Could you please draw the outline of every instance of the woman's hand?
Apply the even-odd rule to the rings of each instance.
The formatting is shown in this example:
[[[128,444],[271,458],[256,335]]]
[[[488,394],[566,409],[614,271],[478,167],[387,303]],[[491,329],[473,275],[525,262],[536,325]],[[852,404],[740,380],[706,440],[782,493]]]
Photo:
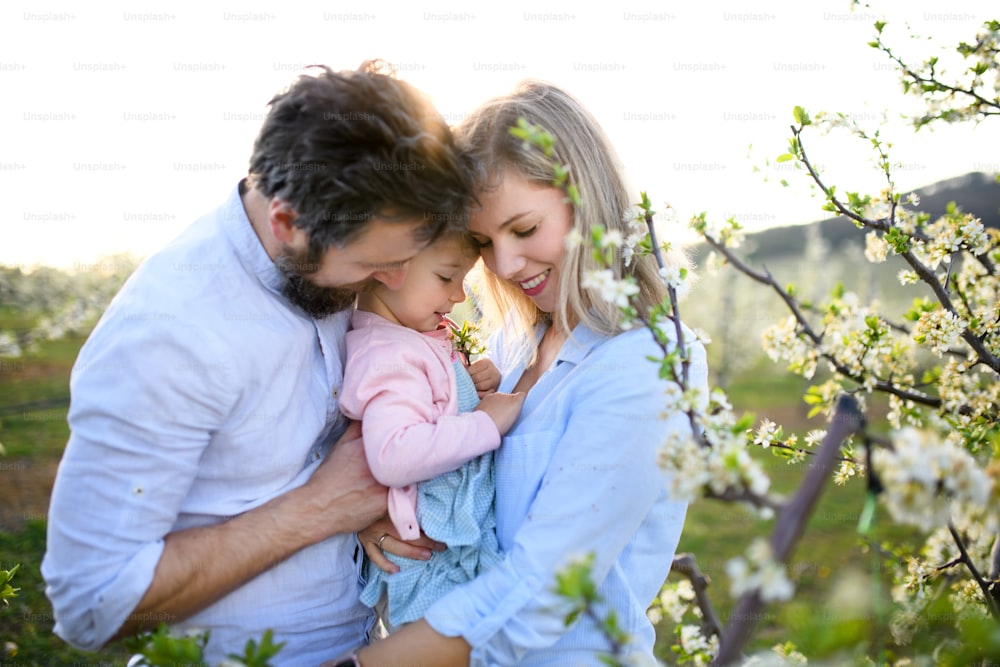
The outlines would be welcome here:
[[[391,521],[388,517],[384,516],[358,532],[358,538],[371,562],[388,574],[399,572],[399,567],[385,556],[386,553],[416,560],[429,560],[432,555],[432,550],[441,551],[447,548],[445,544],[432,539],[423,534],[418,539],[411,541],[405,541],[400,538]]]
[[[501,378],[501,374],[493,362],[487,358],[482,358],[470,364],[467,369],[477,391],[479,398],[482,398],[487,395],[496,391],[499,386]]]

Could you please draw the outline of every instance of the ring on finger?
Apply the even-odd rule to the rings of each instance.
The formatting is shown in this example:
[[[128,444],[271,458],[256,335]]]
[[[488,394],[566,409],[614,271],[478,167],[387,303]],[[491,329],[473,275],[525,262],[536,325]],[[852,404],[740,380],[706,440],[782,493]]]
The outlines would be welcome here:
[[[377,547],[381,550],[383,550],[382,544],[383,542],[389,535],[390,534],[386,533],[381,536],[377,542]]]

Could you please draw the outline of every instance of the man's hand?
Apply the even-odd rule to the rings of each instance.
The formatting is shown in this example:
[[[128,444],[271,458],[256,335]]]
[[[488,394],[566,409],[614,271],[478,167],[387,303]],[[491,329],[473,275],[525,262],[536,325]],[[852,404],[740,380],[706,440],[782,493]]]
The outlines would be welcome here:
[[[144,627],[143,619],[155,614],[179,620],[189,617],[297,551],[339,533],[355,533],[386,513],[387,489],[376,482],[370,473],[362,446],[360,425],[352,424],[306,484],[230,520],[216,525],[191,528],[168,534],[164,540],[164,548],[152,582],[137,607],[116,634],[115,639],[128,636]]]
[[[467,369],[472,379],[477,391],[479,398],[495,392],[499,386],[501,378],[501,374],[493,362],[487,358],[482,358],[470,364]]]
[[[364,452],[360,423],[356,422],[351,424],[306,484],[299,490],[307,499],[307,505],[313,521],[307,530],[311,535],[315,531],[317,541],[338,533],[351,533],[359,531],[387,513],[387,488],[378,483],[371,474]]]
[[[362,530],[358,531],[358,538],[372,563],[387,573],[395,573],[399,571],[399,567],[385,556],[386,553],[416,560],[427,560],[431,558],[432,550],[440,551],[445,549],[447,545],[432,539],[423,534],[416,540],[410,541],[405,541],[400,538],[391,521],[388,517],[383,517]]]

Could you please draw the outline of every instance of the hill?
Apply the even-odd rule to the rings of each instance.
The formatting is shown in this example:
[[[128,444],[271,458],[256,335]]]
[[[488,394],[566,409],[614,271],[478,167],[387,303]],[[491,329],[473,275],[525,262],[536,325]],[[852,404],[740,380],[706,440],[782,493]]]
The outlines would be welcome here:
[[[1000,228],[1000,184],[992,173],[973,172],[968,174],[939,182],[914,190],[920,199],[919,210],[929,213],[932,220],[943,214],[949,202],[955,201],[961,210],[972,213],[981,219],[986,227]],[[803,225],[776,227],[747,235],[749,253],[747,258],[756,263],[761,261],[801,255],[806,247],[807,231],[810,225],[817,225],[822,239],[833,248],[842,249],[847,245],[864,246],[864,236],[842,215]],[[703,248],[692,248],[693,254],[700,255]]]
[[[882,264],[870,264],[863,256],[865,233],[844,217],[835,217],[804,225],[780,227],[749,234],[735,253],[754,269],[770,271],[780,285],[796,284],[800,298],[820,303],[825,302],[836,283],[857,295],[863,304],[878,302],[880,311],[898,321],[914,298],[927,295],[923,285],[900,286],[897,273],[906,266],[899,256],[891,256]],[[731,268],[715,273],[705,270],[705,261],[709,248],[705,243],[689,248],[700,277],[680,309],[687,324],[703,329],[715,343],[709,349],[709,360],[716,384],[725,387],[746,372],[760,376],[768,375],[767,382],[773,382],[778,366],[761,365],[761,335],[765,329],[788,316],[788,312],[774,291],[739,274]],[[988,227],[1000,228],[1000,185],[991,174],[971,173],[926,186],[915,191],[920,197],[920,210],[930,214],[932,220],[944,213],[949,202],[955,201],[960,209],[978,215]]]

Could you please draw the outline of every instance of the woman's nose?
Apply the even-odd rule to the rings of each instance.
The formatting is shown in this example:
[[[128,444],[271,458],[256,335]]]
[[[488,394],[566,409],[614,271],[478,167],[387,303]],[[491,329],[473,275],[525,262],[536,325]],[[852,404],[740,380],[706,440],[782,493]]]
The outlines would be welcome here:
[[[499,277],[506,280],[511,280],[519,274],[523,269],[526,263],[522,255],[506,245],[500,245],[494,244],[492,251],[492,259],[484,253],[484,260],[489,268]]]

